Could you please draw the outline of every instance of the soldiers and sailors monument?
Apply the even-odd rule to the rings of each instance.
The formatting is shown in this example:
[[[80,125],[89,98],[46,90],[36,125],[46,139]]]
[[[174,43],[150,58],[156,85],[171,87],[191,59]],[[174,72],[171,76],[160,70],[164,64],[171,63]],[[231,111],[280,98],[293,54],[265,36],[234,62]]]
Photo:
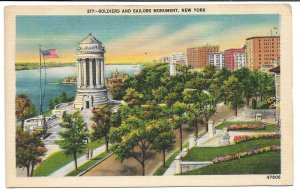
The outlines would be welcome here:
[[[110,103],[108,96],[108,91],[105,85],[104,70],[104,58],[105,48],[100,41],[95,38],[90,32],[88,36],[81,41],[76,49],[77,65],[77,88],[75,100],[73,104],[73,108],[82,110],[87,109],[99,106],[101,104],[106,104]]]

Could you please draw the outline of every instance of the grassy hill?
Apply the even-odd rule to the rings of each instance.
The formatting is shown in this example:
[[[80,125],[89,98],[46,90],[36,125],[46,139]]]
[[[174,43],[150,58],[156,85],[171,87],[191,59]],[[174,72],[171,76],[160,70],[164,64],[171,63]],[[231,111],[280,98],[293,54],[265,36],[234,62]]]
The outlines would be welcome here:
[[[185,172],[180,175],[226,175],[249,174],[281,174],[280,157],[280,151],[271,151],[269,152],[263,153],[243,158],[233,160],[220,163],[213,164],[206,167]]]

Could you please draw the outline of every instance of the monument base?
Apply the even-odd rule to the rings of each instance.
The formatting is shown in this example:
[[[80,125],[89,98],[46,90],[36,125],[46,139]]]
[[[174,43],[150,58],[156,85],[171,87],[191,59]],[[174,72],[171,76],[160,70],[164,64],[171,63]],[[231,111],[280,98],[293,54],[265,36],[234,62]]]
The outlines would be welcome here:
[[[99,106],[101,104],[108,104],[110,101],[108,97],[108,91],[106,87],[102,87],[100,88],[81,89],[77,89],[77,91],[75,99],[73,106],[76,109],[81,109],[79,110],[87,109],[91,109],[91,108]]]

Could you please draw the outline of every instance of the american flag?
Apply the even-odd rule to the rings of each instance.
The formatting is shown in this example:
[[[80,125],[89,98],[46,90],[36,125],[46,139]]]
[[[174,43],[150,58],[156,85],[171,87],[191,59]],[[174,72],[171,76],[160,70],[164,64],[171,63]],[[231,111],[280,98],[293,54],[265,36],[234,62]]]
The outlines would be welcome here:
[[[42,50],[41,52],[43,56],[45,59],[48,58],[58,58],[59,57],[56,53],[56,49],[50,49],[46,50]]]

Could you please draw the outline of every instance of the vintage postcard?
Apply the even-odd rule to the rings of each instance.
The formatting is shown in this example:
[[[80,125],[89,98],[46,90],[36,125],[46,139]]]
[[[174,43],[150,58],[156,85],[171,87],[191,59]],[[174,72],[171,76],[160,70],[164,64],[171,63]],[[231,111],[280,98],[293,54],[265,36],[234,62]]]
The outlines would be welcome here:
[[[268,185],[293,185],[293,126],[292,103],[292,58],[291,9],[288,4],[208,5],[203,4],[187,5],[176,5],[44,6],[9,6],[5,8],[5,42],[6,130],[6,177],[7,187],[132,187],[155,186],[223,186]]]

